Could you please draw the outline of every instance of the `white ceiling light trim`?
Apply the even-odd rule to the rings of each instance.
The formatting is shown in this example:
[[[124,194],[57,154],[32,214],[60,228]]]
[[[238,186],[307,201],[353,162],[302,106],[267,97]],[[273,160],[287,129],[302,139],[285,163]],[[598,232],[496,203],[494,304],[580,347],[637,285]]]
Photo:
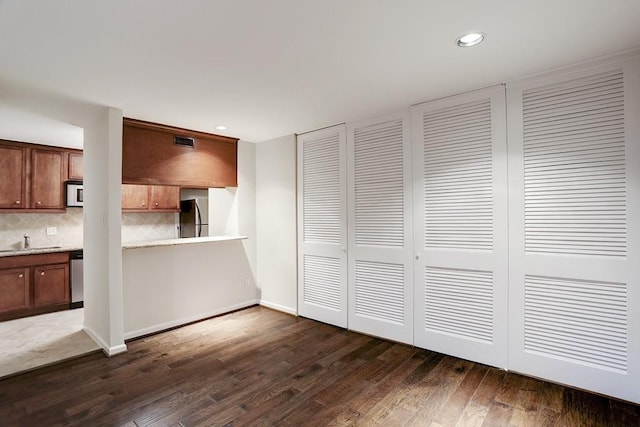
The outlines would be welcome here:
[[[486,35],[480,32],[471,32],[463,35],[456,39],[457,46],[462,47],[469,47],[474,46],[482,42]]]

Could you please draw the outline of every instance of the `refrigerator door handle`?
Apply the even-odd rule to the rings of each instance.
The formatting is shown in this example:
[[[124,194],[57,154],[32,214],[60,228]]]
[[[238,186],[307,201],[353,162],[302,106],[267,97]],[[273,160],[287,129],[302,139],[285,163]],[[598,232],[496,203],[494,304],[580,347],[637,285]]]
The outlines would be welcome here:
[[[202,227],[202,220],[199,206],[197,202],[197,200],[195,204],[196,214],[196,226],[197,232],[196,237],[201,237]]]

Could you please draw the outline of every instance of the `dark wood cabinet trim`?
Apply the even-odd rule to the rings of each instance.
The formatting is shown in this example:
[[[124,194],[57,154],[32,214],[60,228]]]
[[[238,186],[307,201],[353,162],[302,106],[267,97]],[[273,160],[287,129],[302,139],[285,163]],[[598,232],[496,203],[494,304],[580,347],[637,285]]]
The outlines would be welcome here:
[[[218,142],[235,143],[240,139],[236,138],[219,135],[172,126],[151,122],[129,118],[123,118],[123,125],[124,125],[146,129],[150,129],[173,134],[176,136],[191,137],[195,137],[218,141]]]

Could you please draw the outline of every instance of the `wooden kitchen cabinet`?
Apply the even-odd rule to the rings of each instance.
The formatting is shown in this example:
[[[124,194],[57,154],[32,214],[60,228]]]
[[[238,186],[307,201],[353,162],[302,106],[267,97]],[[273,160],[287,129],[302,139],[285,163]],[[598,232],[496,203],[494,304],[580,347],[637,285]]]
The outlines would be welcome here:
[[[68,157],[68,180],[83,180],[84,175],[83,170],[83,156],[82,152],[69,152]]]
[[[64,159],[63,152],[59,150],[51,150],[33,149],[32,154],[31,195],[31,208],[36,209],[65,209],[64,196]]]
[[[70,288],[69,285],[69,263],[64,264],[58,264],[34,267],[33,287],[34,289],[34,307],[48,306],[58,304],[68,304],[70,300],[69,295]]]
[[[194,188],[229,187],[237,187],[237,139],[137,120],[125,118],[123,124],[122,182],[129,184],[158,184]]]
[[[58,252],[56,253],[11,256],[0,258],[0,321],[60,310],[69,309],[70,297],[69,264],[69,252]]]
[[[150,188],[150,206],[151,210],[160,211],[180,211],[180,187],[174,186],[164,186],[152,185]]]
[[[122,184],[122,211],[143,211],[148,210],[149,202],[149,193],[148,186],[144,185],[128,184]]]
[[[130,212],[148,212],[152,211],[159,212],[179,212],[180,208],[180,187],[174,186],[144,185],[132,184],[122,184],[122,210]]]
[[[13,145],[3,145],[0,145],[0,208],[9,209],[20,209],[24,207],[26,203],[26,183],[27,153],[26,149]]]
[[[0,140],[0,208],[5,212],[27,212],[31,211],[46,212],[64,212],[65,208],[64,191],[64,182],[67,176],[67,150],[33,144]]]
[[[23,310],[29,309],[30,293],[29,268],[16,268],[14,269],[0,270],[0,313]]]

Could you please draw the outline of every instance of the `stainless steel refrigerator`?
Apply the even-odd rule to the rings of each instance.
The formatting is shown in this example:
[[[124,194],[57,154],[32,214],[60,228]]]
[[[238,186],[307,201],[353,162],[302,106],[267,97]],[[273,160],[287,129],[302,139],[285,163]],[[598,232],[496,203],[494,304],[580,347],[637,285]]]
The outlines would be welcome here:
[[[181,200],[180,205],[181,209],[180,216],[180,238],[208,236],[208,225],[206,222],[206,216],[202,215],[201,209],[197,199],[188,199],[184,200]],[[203,217],[205,218],[205,222],[203,222]]]

